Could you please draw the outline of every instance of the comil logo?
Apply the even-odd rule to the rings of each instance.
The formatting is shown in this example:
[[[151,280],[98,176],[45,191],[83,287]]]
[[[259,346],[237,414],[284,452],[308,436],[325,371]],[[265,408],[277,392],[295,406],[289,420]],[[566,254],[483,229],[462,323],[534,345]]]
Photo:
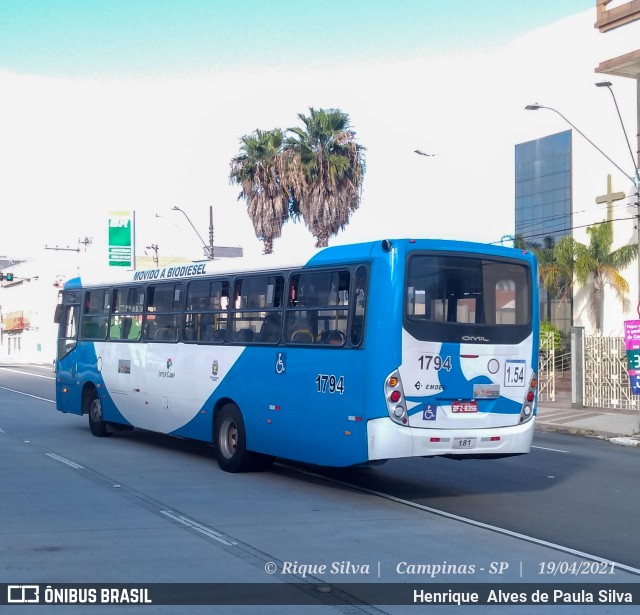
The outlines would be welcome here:
[[[482,336],[462,336],[462,341],[465,342],[490,342],[490,340]]]

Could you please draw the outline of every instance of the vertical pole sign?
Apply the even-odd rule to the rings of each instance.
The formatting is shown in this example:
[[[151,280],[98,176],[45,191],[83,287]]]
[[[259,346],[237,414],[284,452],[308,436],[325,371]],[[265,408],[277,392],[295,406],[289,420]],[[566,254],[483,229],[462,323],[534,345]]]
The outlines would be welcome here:
[[[640,395],[640,320],[624,321],[625,340],[625,344],[627,356],[628,370],[631,390],[632,394]]]
[[[108,256],[109,262],[109,266],[124,267],[132,267],[132,218],[130,212],[110,212],[109,216],[109,251]]]

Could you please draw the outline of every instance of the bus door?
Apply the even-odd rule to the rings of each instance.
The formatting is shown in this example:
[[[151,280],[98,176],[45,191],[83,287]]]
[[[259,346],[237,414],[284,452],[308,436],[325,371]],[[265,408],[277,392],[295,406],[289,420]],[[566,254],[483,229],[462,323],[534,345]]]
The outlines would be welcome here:
[[[273,424],[281,424],[278,435],[283,439],[282,448],[290,457],[310,462],[331,465],[350,465],[366,459],[366,438],[361,437],[365,430],[363,384],[365,380],[365,355],[360,349],[364,319],[364,293],[367,269],[362,266],[354,272],[346,267],[336,269],[304,270],[291,276],[285,315],[284,337],[287,347],[274,352],[272,372],[281,410],[273,413]],[[356,288],[358,280],[362,280],[360,289]]]
[[[76,354],[78,339],[78,330],[80,303],[79,299],[80,295],[79,291],[68,291],[63,293],[62,302],[56,306],[55,322],[59,325],[56,359],[56,402],[58,411],[82,414],[82,410],[80,401],[81,389],[77,379],[78,369],[78,362]]]

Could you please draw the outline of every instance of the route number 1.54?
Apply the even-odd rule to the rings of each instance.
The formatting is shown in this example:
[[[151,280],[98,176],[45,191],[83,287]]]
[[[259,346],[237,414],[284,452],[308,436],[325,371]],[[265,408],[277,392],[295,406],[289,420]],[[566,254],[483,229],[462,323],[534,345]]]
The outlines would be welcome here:
[[[505,386],[523,386],[525,378],[525,370],[526,364],[524,360],[507,360],[505,367]]]

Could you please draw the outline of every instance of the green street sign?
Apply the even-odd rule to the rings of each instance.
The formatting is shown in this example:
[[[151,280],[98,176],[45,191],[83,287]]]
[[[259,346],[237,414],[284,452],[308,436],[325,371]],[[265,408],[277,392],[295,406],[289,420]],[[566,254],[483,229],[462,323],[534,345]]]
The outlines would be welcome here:
[[[130,212],[111,212],[109,220],[109,245],[108,252],[109,266],[132,267],[132,221]]]

